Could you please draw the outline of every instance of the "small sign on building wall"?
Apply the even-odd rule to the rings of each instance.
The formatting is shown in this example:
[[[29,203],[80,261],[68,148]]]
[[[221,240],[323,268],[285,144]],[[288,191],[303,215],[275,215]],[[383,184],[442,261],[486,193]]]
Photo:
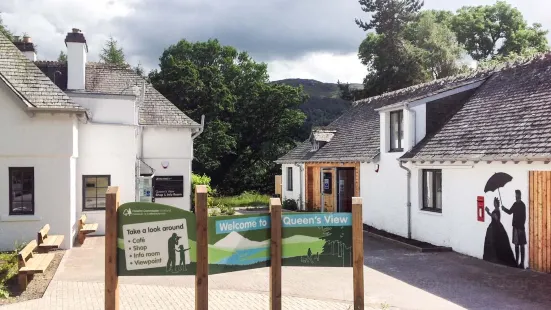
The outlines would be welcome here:
[[[484,222],[485,220],[485,215],[484,200],[484,196],[477,196],[477,220],[480,222]]]
[[[157,198],[180,197],[183,197],[184,189],[184,176],[154,176],[154,182],[153,186],[154,190],[154,197]]]

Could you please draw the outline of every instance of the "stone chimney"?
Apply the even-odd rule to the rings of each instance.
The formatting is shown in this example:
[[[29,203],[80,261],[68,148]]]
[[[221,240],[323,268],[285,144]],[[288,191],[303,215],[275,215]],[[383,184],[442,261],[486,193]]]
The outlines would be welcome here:
[[[27,35],[25,35],[22,41],[19,36],[14,36],[14,40],[13,42],[16,47],[30,60],[34,62],[35,61],[37,60],[37,56],[35,48],[31,38]]]
[[[67,48],[67,90],[85,90],[85,83],[86,67],[88,47],[84,36],[80,29],[73,28],[72,31],[67,34],[65,41]]]

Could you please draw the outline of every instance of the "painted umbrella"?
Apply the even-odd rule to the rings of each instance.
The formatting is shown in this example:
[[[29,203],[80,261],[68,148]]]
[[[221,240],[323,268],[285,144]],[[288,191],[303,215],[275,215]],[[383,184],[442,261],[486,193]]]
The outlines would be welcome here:
[[[513,179],[509,174],[501,172],[498,172],[491,176],[488,180],[484,189],[484,192],[494,192],[497,188],[499,195],[501,204],[502,202],[501,195],[499,189],[504,186]]]

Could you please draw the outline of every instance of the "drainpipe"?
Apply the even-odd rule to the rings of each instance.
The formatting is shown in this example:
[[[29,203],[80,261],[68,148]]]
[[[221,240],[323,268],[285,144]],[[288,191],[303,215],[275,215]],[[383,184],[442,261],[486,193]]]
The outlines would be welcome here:
[[[411,170],[404,166],[402,161],[399,161],[399,167],[407,171],[407,219],[408,235],[408,239],[411,239],[411,188]]]
[[[296,165],[299,169],[300,178],[299,189],[300,187],[299,196],[299,201],[301,209],[304,210],[303,199],[303,175],[304,169],[299,163],[295,163],[295,167]]]
[[[194,133],[191,138],[193,139],[191,140],[193,140],[201,134],[204,130],[204,125],[205,115],[202,115],[201,118],[201,122],[200,126],[201,125],[198,132]]]

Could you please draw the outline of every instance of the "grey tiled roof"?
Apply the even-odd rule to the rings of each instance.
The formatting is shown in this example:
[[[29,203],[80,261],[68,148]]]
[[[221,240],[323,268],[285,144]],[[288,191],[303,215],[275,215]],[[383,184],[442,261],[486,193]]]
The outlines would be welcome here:
[[[86,75],[85,92],[95,94],[122,95],[134,95],[133,86],[137,86],[142,87],[145,80],[129,67],[115,66],[106,64],[89,62],[86,66]],[[139,123],[142,125],[181,126],[186,125],[199,125],[181,111],[173,104],[161,94],[150,84],[146,82],[145,100],[139,111]],[[67,69],[66,64],[50,61],[46,62],[37,62],[37,66],[51,78],[63,90],[67,90]]]
[[[278,159],[277,162],[339,161],[358,161],[363,160],[368,161],[373,159],[379,154],[380,142],[380,116],[376,109],[393,104],[411,102],[471,83],[488,77],[490,71],[481,71],[473,73],[436,80],[361,100],[355,102],[352,108],[325,128],[337,130],[331,141],[317,151],[313,152],[309,141],[305,141],[285,155]]]
[[[1,33],[0,36],[0,74],[11,86],[21,96],[27,100],[33,106],[39,108],[66,109],[86,111],[82,107],[72,102],[70,98],[61,90],[31,61],[23,55],[17,47]]]
[[[551,158],[551,54],[540,56],[529,62],[510,67],[494,73],[447,123],[433,135],[426,138],[411,151],[404,155],[402,159],[427,160],[439,160],[448,159],[457,160],[524,159],[536,159]]]

